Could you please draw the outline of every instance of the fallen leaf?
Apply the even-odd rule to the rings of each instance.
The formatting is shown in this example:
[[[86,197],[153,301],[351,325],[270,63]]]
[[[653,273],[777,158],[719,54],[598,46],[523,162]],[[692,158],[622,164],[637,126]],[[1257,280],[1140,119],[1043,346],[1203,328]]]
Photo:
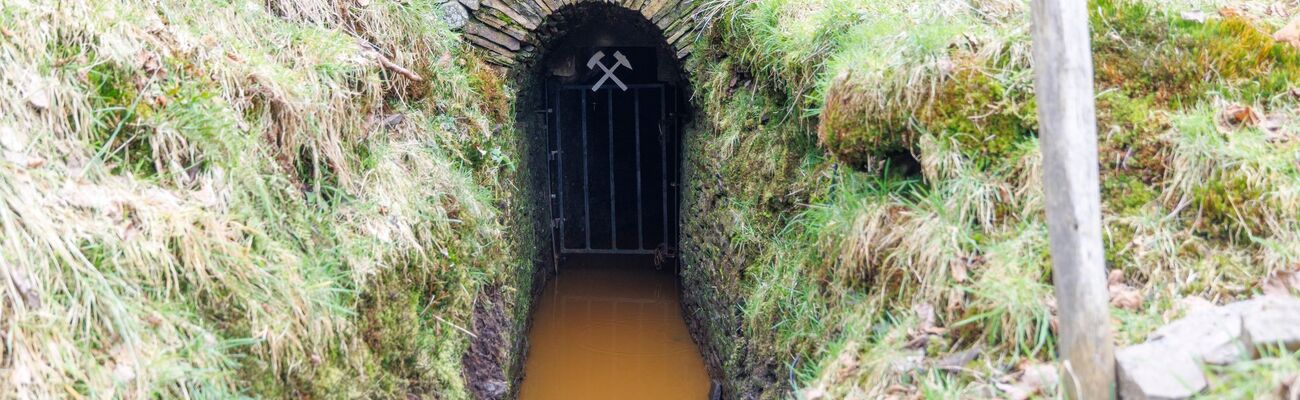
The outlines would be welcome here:
[[[162,65],[159,56],[153,52],[141,51],[136,57],[140,68],[149,74],[156,74],[162,69]]]
[[[1122,282],[1122,272],[1114,269],[1109,278],[1108,292],[1110,297],[1110,305],[1117,308],[1129,310],[1136,310],[1141,307],[1143,301],[1143,297],[1140,291]]]
[[[840,353],[835,362],[836,368],[835,376],[837,381],[843,381],[856,374],[859,366],[858,353],[858,346],[856,342],[849,342],[844,349]]]
[[[1143,297],[1136,289],[1128,288],[1117,292],[1113,292],[1110,304],[1114,307],[1129,310],[1131,311],[1139,309],[1143,303]]]
[[[50,97],[47,87],[39,77],[31,76],[28,82],[26,97],[28,104],[39,111],[47,110],[50,106]]]
[[[1260,113],[1251,107],[1238,105],[1229,105],[1222,111],[1222,119],[1228,126],[1235,127],[1247,127],[1254,126],[1260,123],[1262,119]]]
[[[952,264],[951,272],[953,280],[958,283],[963,283],[969,279],[966,263],[960,260]]]
[[[1273,35],[1273,39],[1279,42],[1286,43],[1295,47],[1300,48],[1300,15],[1297,15],[1285,26]]]
[[[1005,396],[1004,398],[1014,400],[1024,400],[1029,398],[1033,395],[1034,391],[1019,384],[994,383],[994,386],[998,389],[1004,392]]]
[[[923,302],[913,305],[913,310],[917,315],[920,329],[924,330],[935,326],[936,318],[934,308],[931,304]]]
[[[1300,400],[1300,382],[1298,382],[1299,375],[1292,374],[1292,375],[1283,378],[1279,384],[1276,393],[1278,399],[1289,400]]]
[[[1020,382],[1023,387],[1031,388],[1034,392],[1043,391],[1047,391],[1054,388],[1059,384],[1060,376],[1058,370],[1054,365],[1046,363],[1036,363],[1023,366]]]
[[[966,365],[978,358],[983,347],[978,344],[964,351],[949,354],[938,361],[937,367],[942,370],[954,371],[962,369]]]
[[[1284,271],[1276,274],[1266,279],[1261,286],[1264,294],[1269,295],[1274,295],[1289,296],[1300,290],[1300,274],[1296,271]]]
[[[1123,271],[1116,269],[1112,269],[1108,274],[1107,281],[1108,285],[1114,285],[1121,284],[1123,280]]]
[[[950,290],[948,298],[948,302],[946,306],[946,311],[951,315],[957,314],[964,308],[965,302],[965,292],[960,288],[955,287]]]

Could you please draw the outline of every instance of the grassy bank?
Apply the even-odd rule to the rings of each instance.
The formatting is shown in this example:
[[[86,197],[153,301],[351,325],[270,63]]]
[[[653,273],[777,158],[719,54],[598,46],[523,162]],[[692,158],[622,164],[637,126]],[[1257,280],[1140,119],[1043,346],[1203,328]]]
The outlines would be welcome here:
[[[4,1],[0,13],[0,272],[0,397],[403,397],[467,397],[462,362],[475,302],[488,290],[506,294],[505,307],[527,307],[531,247],[508,238],[526,228],[515,193],[516,157],[508,97],[497,73],[484,66],[438,19],[437,2],[231,1]]]
[[[712,2],[700,14],[712,27],[701,38],[692,68],[702,118],[690,139],[687,211],[703,219],[684,228],[687,283],[713,300],[706,312],[713,344],[722,351],[732,390],[781,398],[792,388],[808,398],[870,398],[887,395],[1004,396],[1017,389],[1050,394],[1052,390],[1024,383],[1027,372],[1054,361],[1055,314],[1045,225],[1029,50],[1027,2],[991,0],[970,1],[760,0]],[[1300,253],[1300,123],[1296,119],[1300,51],[1270,38],[1295,6],[1241,2],[1156,2],[1097,0],[1089,3],[1097,77],[1104,224],[1114,319],[1119,345],[1141,341],[1149,331],[1200,303],[1224,303],[1275,289],[1277,278],[1295,271]],[[1270,387],[1267,376],[1219,371],[1225,387]],[[1276,364],[1294,364],[1294,355],[1278,354]]]

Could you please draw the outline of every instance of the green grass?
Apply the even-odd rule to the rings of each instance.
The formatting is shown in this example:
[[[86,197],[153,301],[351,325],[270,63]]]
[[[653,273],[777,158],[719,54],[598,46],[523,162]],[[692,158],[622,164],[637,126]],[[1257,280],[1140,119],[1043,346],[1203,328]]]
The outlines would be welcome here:
[[[5,268],[0,325],[7,334],[0,369],[0,397],[340,397],[467,396],[460,362],[469,338],[454,326],[469,326],[473,305],[486,286],[528,293],[529,247],[505,239],[528,227],[497,204],[514,204],[517,154],[511,136],[509,97],[499,77],[484,67],[447,28],[429,17],[437,6],[433,1],[384,2],[345,16],[326,2],[67,1],[6,4],[0,14],[7,35],[0,42],[0,70],[7,79],[0,85],[4,152],[40,158],[42,163],[0,163],[0,262]],[[358,49],[357,40],[366,40],[427,80],[417,83],[391,74]],[[404,118],[390,129],[371,123],[394,113]],[[528,299],[520,295],[506,305],[524,311]]]
[[[701,221],[685,227],[688,282],[712,292],[735,293],[723,307],[738,307],[742,314],[716,324],[747,332],[726,357],[751,371],[786,370],[765,384],[837,395],[872,393],[892,385],[919,396],[958,395],[1012,375],[1020,362],[1053,362],[1054,315],[1035,110],[1028,56],[1027,3],[1015,1],[929,1],[761,0],[747,2],[717,1],[704,7],[712,24],[692,66],[701,118],[687,162],[699,182],[684,199]],[[1207,1],[1164,4],[1131,0],[1099,0],[1090,3],[1098,92],[1099,140],[1108,267],[1123,271],[1123,283],[1141,290],[1145,302],[1135,310],[1114,310],[1121,343],[1134,343],[1176,314],[1181,297],[1198,296],[1222,303],[1258,294],[1264,277],[1294,268],[1296,233],[1296,141],[1281,139],[1296,132],[1294,86],[1298,52],[1267,37],[1279,24],[1269,18],[1215,17],[1204,23],[1185,21],[1177,13],[1187,9],[1216,10]],[[942,375],[863,368],[842,371],[833,366],[866,361],[872,348],[902,358],[901,345],[874,334],[917,305],[933,306],[937,325],[948,329],[925,348],[926,363],[981,343],[983,355],[970,374]],[[1251,107],[1280,128],[1225,126],[1221,112],[1233,104]],[[730,383],[743,388],[756,378],[744,377]],[[720,230],[726,241],[709,239]]]

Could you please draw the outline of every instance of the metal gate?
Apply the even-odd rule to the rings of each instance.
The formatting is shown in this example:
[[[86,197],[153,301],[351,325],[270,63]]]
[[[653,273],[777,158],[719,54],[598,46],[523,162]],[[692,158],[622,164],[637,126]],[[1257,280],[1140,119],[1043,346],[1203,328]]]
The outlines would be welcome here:
[[[570,85],[551,82],[548,86],[547,107],[549,184],[554,246],[558,255],[579,254],[637,254],[676,257],[678,184],[680,170],[674,87],[664,84],[627,84],[626,90],[614,85],[606,85],[593,90],[591,85]]]

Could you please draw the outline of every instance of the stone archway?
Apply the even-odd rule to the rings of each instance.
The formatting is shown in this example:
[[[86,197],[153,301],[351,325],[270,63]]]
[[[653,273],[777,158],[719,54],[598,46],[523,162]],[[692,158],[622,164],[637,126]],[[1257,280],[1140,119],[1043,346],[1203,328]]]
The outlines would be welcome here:
[[[537,45],[558,34],[563,23],[551,23],[562,18],[562,10],[587,3],[606,4],[637,12],[659,29],[679,60],[686,58],[692,53],[691,41],[688,37],[696,27],[692,16],[701,3],[693,0],[614,0],[610,1],[590,0],[449,0],[441,5],[445,19],[452,28],[461,31],[468,42],[485,51],[488,61],[503,66],[510,66],[533,59],[538,55]]]

